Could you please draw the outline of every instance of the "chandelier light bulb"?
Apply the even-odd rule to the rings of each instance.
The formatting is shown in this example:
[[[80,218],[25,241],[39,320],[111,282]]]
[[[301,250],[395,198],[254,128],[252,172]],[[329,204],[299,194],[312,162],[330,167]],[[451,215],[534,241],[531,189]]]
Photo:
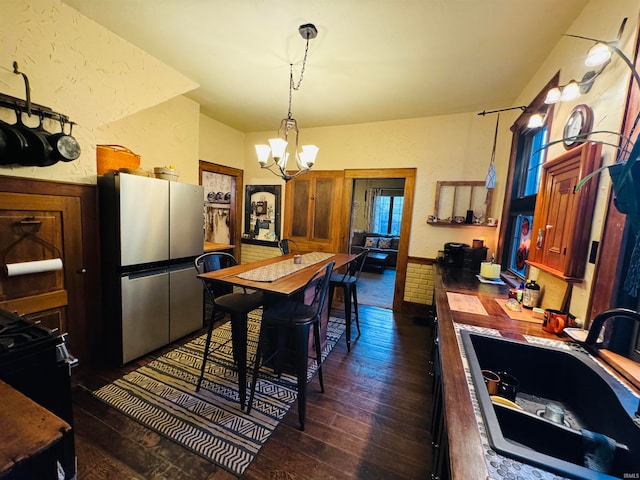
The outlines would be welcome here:
[[[603,43],[596,43],[588,52],[587,56],[585,60],[585,65],[589,67],[595,67],[600,66],[609,61],[612,55],[612,51],[608,46]]]
[[[261,145],[255,145],[255,147],[258,159],[260,166],[264,166],[268,163],[269,157],[271,150],[269,146],[264,144],[259,144]]]
[[[287,141],[281,138],[276,138],[272,139],[268,139],[271,147],[272,156],[275,158],[273,159],[278,159],[282,158],[285,152],[287,145]]]
[[[307,168],[311,168],[315,162],[316,157],[319,150],[318,146],[312,145],[302,145],[302,151],[299,155],[301,163]]]

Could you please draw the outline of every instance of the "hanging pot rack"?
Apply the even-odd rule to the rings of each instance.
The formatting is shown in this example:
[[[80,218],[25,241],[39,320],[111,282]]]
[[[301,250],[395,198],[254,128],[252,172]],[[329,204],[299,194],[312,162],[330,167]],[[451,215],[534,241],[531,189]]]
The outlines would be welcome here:
[[[49,107],[37,104],[31,101],[31,94],[28,76],[23,72],[19,71],[17,62],[13,61],[13,73],[22,76],[25,84],[25,100],[5,94],[0,93],[0,106],[21,113],[26,113],[29,117],[33,114],[44,117],[56,120],[64,124],[68,123],[73,127],[76,123],[71,121],[68,116],[53,110]]]

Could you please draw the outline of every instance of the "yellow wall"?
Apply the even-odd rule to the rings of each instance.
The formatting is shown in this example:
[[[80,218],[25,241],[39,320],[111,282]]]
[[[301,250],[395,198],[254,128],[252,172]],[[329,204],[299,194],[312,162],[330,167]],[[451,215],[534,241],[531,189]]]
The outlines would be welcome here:
[[[10,71],[14,59],[30,77],[33,101],[68,114],[77,124],[73,133],[80,140],[83,152],[79,160],[43,168],[30,167],[0,168],[0,174],[89,183],[95,182],[95,143],[125,144],[141,155],[144,168],[174,163],[181,172],[180,181],[197,183],[197,159],[243,169],[245,184],[284,184],[281,180],[258,167],[253,146],[273,136],[273,131],[244,134],[199,113],[196,104],[180,95],[198,87],[195,83],[57,0],[3,0],[0,19],[0,92],[19,97],[25,96],[22,79]],[[320,147],[316,169],[386,168],[417,167],[416,191],[409,244],[409,256],[433,258],[446,241],[470,242],[484,235],[490,253],[495,250],[497,230],[478,227],[460,228],[434,227],[426,224],[426,217],[433,213],[436,180],[483,180],[490,160],[496,116],[479,117],[475,110],[465,114],[318,128],[304,129],[304,118],[300,118],[302,144],[313,143]],[[615,58],[597,81],[591,92],[574,103],[558,105],[551,138],[559,138],[566,117],[575,104],[585,102],[594,109],[596,129],[619,130],[629,70]],[[623,17],[629,18],[621,46],[630,56],[637,27],[638,0],[592,0],[576,19],[568,32],[612,40]],[[587,71],[582,62],[590,42],[563,37],[513,105],[528,104],[557,71],[561,71],[561,84],[580,77]],[[502,114],[496,156],[498,176],[491,216],[500,217],[511,139],[510,128],[519,111]],[[585,314],[594,268],[589,264],[585,282],[574,289],[572,312],[579,316]],[[597,240],[601,235],[604,207],[610,181],[602,178],[590,237]],[[550,157],[562,152],[562,146],[548,150]],[[605,163],[613,160],[612,152],[605,151]]]
[[[72,181],[83,183],[95,183],[96,167],[95,160],[96,128],[162,103],[197,87],[196,83],[57,0],[2,0],[0,10],[0,92],[23,99],[26,95],[22,77],[12,72],[13,61],[17,61],[20,69],[29,77],[32,101],[67,115],[77,124],[72,132],[81,144],[82,154],[78,160],[68,163],[60,162],[48,168],[28,167],[2,167],[0,174],[25,177]],[[0,116],[12,123],[15,117],[4,109],[0,109]],[[165,132],[158,132],[157,136],[161,138]]]

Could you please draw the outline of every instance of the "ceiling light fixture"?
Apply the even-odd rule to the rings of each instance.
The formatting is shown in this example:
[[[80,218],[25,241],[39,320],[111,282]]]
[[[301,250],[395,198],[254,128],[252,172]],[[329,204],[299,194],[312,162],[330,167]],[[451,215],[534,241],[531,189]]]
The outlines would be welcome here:
[[[309,40],[317,37],[317,28],[312,24],[300,25],[298,30],[302,38],[306,40],[305,52],[299,78],[297,84],[294,83],[293,74],[293,64],[290,64],[288,111],[287,116],[281,122],[277,138],[269,139],[269,144],[255,145],[258,161],[261,167],[265,168],[286,181],[308,171],[314,164],[319,148],[314,145],[303,145],[300,153],[298,146],[299,129],[296,121],[291,115],[292,92],[299,89],[304,75],[309,46]],[[293,174],[287,173],[287,162],[293,156],[299,171]],[[293,141],[289,140],[290,136],[294,137]]]

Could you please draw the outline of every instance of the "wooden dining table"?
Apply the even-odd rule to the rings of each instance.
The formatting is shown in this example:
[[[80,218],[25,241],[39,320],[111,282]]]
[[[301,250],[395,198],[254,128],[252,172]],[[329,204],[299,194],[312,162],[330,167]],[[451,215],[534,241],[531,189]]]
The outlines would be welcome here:
[[[356,254],[336,253],[316,263],[302,267],[294,272],[272,281],[259,281],[243,278],[242,275],[252,271],[277,264],[281,262],[294,262],[295,254],[291,253],[285,255],[233,266],[218,270],[199,274],[197,277],[207,282],[212,282],[262,291],[266,294],[265,303],[276,301],[278,297],[290,297],[301,291],[317,270],[331,262],[335,262],[334,271],[346,265],[356,258]],[[247,353],[247,318],[244,317],[242,325],[232,325],[232,344],[234,355],[238,363],[238,377],[240,406],[244,409],[246,397]]]

